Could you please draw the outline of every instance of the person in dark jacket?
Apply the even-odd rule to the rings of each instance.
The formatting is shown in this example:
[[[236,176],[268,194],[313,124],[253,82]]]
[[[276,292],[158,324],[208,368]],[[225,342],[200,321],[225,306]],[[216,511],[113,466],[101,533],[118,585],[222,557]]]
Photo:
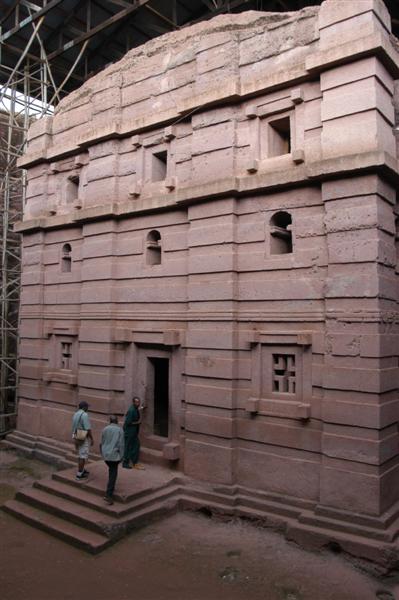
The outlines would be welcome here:
[[[109,419],[111,423],[103,429],[101,438],[100,449],[103,458],[108,467],[108,481],[104,500],[109,504],[113,504],[113,497],[118,471],[118,467],[124,455],[124,434],[122,429],[118,424],[117,416],[111,415]]]
[[[133,397],[131,405],[126,413],[123,427],[124,431],[124,437],[125,447],[122,467],[130,469],[132,468],[141,469],[145,468],[138,462],[140,449],[139,430],[141,421],[140,400],[138,397]]]

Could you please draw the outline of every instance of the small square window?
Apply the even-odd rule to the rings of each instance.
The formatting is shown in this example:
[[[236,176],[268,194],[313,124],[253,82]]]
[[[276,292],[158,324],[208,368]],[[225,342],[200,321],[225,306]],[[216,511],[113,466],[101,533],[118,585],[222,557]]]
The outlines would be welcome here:
[[[167,171],[167,161],[168,155],[167,151],[163,151],[152,154],[152,170],[151,177],[153,182],[162,181],[166,179]]]

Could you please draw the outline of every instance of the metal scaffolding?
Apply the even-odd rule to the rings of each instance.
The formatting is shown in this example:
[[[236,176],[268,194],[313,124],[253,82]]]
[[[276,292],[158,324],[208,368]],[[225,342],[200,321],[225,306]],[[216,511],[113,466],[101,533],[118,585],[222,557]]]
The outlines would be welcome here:
[[[17,411],[18,351],[18,315],[21,277],[21,259],[20,236],[13,231],[14,224],[21,220],[25,194],[25,172],[18,168],[17,162],[24,150],[29,123],[33,119],[52,112],[52,108],[48,100],[48,88],[49,74],[44,49],[41,55],[42,61],[35,63],[27,56],[30,47],[35,39],[41,44],[40,33],[41,19],[35,24],[29,41],[13,68],[3,64],[0,44],[0,79],[3,83],[0,93],[0,199],[1,204],[0,219],[1,226],[0,251],[0,267],[1,271],[0,292],[0,435],[13,428]]]

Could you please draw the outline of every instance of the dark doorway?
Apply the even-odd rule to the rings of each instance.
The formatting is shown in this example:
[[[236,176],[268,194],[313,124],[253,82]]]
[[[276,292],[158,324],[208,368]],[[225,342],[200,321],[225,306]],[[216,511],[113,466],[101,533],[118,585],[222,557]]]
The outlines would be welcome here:
[[[153,366],[154,378],[154,392],[153,403],[154,411],[153,434],[163,437],[168,437],[169,403],[169,360],[162,358],[149,358]]]

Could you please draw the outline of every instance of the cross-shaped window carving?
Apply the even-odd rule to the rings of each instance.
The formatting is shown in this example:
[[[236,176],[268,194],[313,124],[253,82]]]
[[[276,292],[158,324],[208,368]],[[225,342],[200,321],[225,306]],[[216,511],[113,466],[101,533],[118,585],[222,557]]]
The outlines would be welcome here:
[[[296,374],[295,355],[281,354],[273,354],[273,392],[295,394],[296,390]]]
[[[72,367],[71,358],[72,360],[72,343],[70,342],[62,342],[61,345],[61,368],[70,370]]]

